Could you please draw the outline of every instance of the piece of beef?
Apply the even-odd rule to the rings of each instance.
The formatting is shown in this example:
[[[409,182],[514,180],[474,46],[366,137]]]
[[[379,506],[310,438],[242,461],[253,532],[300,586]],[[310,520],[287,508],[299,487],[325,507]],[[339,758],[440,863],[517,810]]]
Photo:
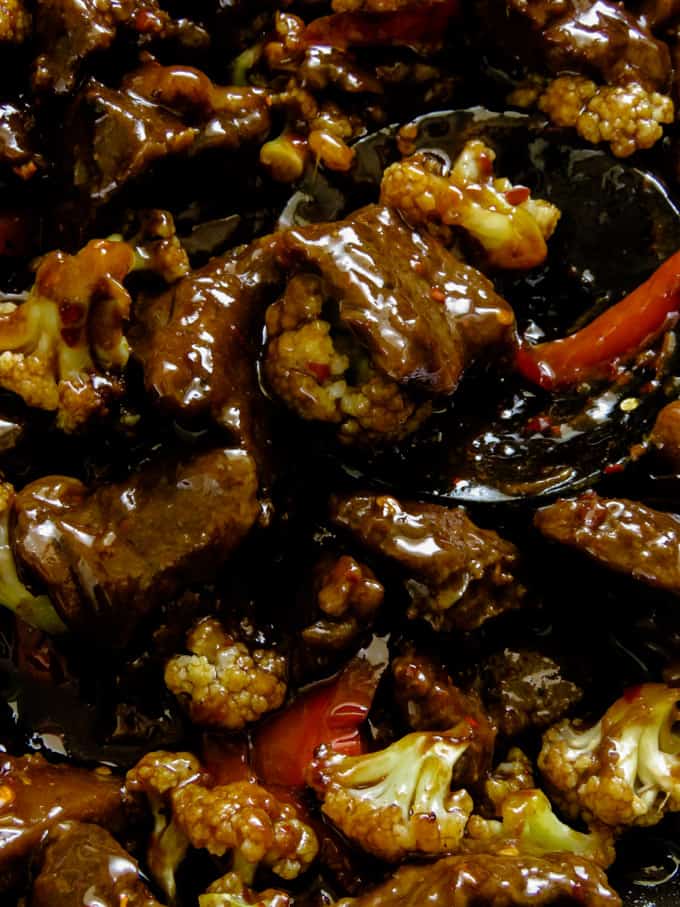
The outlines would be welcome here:
[[[485,660],[480,673],[482,696],[501,733],[507,736],[514,736],[530,728],[545,728],[564,716],[569,709],[582,698],[582,689],[563,676],[560,666],[550,658],[536,651],[505,649]]]
[[[577,72],[610,84],[625,84],[631,81],[639,82],[647,90],[660,90],[668,87],[672,71],[668,46],[654,38],[643,18],[638,18],[621,4],[604,0],[481,0],[478,8],[485,27],[484,36],[495,35],[495,42],[504,52],[515,54],[527,67],[547,69],[550,73]]]
[[[200,70],[182,66],[162,66],[152,61],[126,75],[119,90],[111,89],[94,80],[89,81],[77,98],[71,111],[66,139],[75,185],[97,203],[106,202],[127,183],[142,176],[155,162],[171,155],[195,155],[212,148],[230,152],[266,137],[270,127],[270,116],[264,93],[258,89],[217,86]]]
[[[404,866],[390,879],[375,889],[351,901],[351,907],[421,907],[424,903],[431,907],[538,907],[545,905],[572,903],[585,907],[621,907],[620,899],[608,884],[604,872],[588,860],[567,854],[557,854],[546,857],[497,856],[480,854],[451,856],[428,865]]]
[[[17,175],[26,178],[31,176],[35,171],[40,163],[40,158],[37,154],[32,139],[32,133],[34,126],[34,122],[31,112],[24,106],[18,106],[12,103],[0,103],[0,166],[5,165],[11,167]]]
[[[141,619],[189,585],[210,582],[229,555],[249,531],[258,515],[256,467],[251,457],[241,450],[218,449],[183,460],[173,459],[148,466],[121,483],[101,486],[91,493],[76,479],[56,476],[42,478],[25,487],[15,498],[13,513],[13,541],[15,557],[26,577],[46,590],[66,623],[75,630],[106,640],[109,645],[125,643]]]
[[[520,555],[516,547],[493,531],[481,529],[470,520],[462,508],[450,508],[433,504],[399,501],[388,495],[357,494],[333,499],[330,514],[335,525],[349,531],[361,544],[394,564],[401,573],[411,600],[409,617],[422,617],[436,629],[472,630],[493,616],[520,605],[526,591],[513,575]]]
[[[74,88],[84,62],[94,54],[103,52],[110,48],[120,29],[125,29],[143,41],[154,39],[169,39],[192,46],[209,44],[209,36],[203,29],[186,19],[173,20],[159,5],[157,0],[36,0],[35,19],[35,36],[39,53],[35,62],[33,83],[37,91],[49,90],[57,94],[65,94]]]
[[[592,491],[572,500],[561,500],[538,511],[534,519],[535,526],[548,538],[581,551],[603,566],[631,576],[651,586],[680,595],[680,521],[674,515],[658,511],[633,501],[601,498]]]
[[[140,876],[138,864],[105,829],[95,825],[78,822],[64,822],[51,834],[43,858],[41,870],[34,883],[27,907],[82,907],[87,904],[102,907],[162,907],[153,896]]]
[[[338,307],[338,319],[366,348],[375,366],[394,380],[420,389],[428,393],[447,395],[455,390],[464,370],[482,352],[510,347],[514,338],[514,317],[511,309],[482,274],[459,260],[434,238],[410,229],[395,211],[374,204],[356,212],[346,219],[330,224],[316,224],[288,230],[281,239],[279,256],[283,266],[322,274]]]
[[[61,822],[71,820],[96,822],[114,829],[122,828],[123,818],[121,783],[106,769],[90,771],[65,765],[53,765],[37,754],[18,757],[2,754],[0,758],[0,866],[4,872],[13,862],[32,855],[46,832]]]
[[[667,466],[676,472],[680,472],[680,401],[675,401],[662,408],[658,415],[650,435],[650,440]]]
[[[398,657],[392,663],[395,699],[402,714],[411,730],[448,730],[462,720],[470,719],[476,727],[483,726],[493,735],[493,727],[478,695],[474,692],[467,692],[456,686],[447,671],[430,657],[412,652]]]
[[[264,401],[257,381],[256,362],[261,342],[264,290],[275,276],[272,272],[273,259],[268,251],[269,240],[253,244],[243,255],[230,255],[217,259],[177,283],[163,295],[138,300],[130,336],[133,354],[142,365],[146,390],[159,407],[183,424],[202,427],[212,422],[228,429],[236,442],[253,452],[259,464],[265,458],[269,442],[263,405]]]

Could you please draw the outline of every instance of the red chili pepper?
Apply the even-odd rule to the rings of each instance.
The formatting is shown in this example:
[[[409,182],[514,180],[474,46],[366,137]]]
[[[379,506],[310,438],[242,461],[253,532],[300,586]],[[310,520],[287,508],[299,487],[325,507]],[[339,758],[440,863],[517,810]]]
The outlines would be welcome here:
[[[357,655],[334,680],[314,685],[298,696],[291,705],[263,724],[253,737],[251,755],[253,769],[265,784],[276,784],[295,787],[304,785],[306,770],[317,747],[324,742],[338,752],[351,755],[361,754],[365,747],[360,728],[366,719],[385,664],[373,665],[365,658]]]
[[[202,739],[202,763],[217,785],[228,784],[232,782],[254,780],[254,775],[249,768],[249,749],[246,735],[239,735],[235,737],[228,737],[212,732],[206,732]]]
[[[313,374],[319,383],[323,383],[330,377],[331,371],[329,364],[322,363],[308,362],[306,365],[307,370]]]
[[[324,45],[342,49],[352,46],[368,46],[401,44],[409,45],[440,44],[448,22],[459,9],[459,0],[445,0],[383,13],[344,12],[320,18],[311,22],[303,32],[302,41],[307,45]]]
[[[676,252],[644,283],[581,330],[565,338],[532,346],[523,345],[518,352],[515,366],[525,378],[546,389],[552,389],[576,384],[581,381],[601,377],[618,361],[628,359],[649,344],[661,333],[674,324],[680,314],[680,252]]]
[[[623,698],[627,703],[631,703],[635,701],[641,697],[642,689],[642,685],[636,685],[626,689],[623,694]]]

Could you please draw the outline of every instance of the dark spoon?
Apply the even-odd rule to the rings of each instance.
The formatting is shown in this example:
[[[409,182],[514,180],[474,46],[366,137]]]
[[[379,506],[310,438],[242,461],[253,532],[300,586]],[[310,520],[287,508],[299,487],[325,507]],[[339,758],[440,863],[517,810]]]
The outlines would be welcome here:
[[[497,152],[496,172],[532,189],[535,196],[551,200],[563,214],[544,266],[527,273],[495,274],[496,285],[515,308],[520,332],[551,339],[573,331],[646,279],[660,263],[680,247],[680,211],[662,183],[651,173],[616,159],[603,150],[577,146],[539,117],[474,108],[426,115],[415,121],[419,133],[414,145],[454,159],[468,139],[480,136]],[[339,463],[353,474],[416,494],[475,502],[515,501],[578,490],[619,469],[628,461],[630,448],[641,440],[669,395],[667,384],[648,366],[630,368],[628,382],[597,388],[586,398],[577,394],[554,396],[527,386],[514,376],[470,375],[452,401],[416,438],[383,454],[364,457],[342,452]],[[315,172],[290,200],[282,216],[283,225],[335,219],[364,204],[377,200],[382,171],[398,157],[396,125],[358,141],[354,169],[347,175]],[[666,358],[662,378],[675,371],[675,357]]]

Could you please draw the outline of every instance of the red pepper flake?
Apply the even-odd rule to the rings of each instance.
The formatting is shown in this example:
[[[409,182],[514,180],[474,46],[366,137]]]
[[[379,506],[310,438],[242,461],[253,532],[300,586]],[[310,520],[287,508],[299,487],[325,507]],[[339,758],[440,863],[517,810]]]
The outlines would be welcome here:
[[[430,292],[431,298],[435,301],[443,304],[446,300],[446,294],[438,287],[432,286]]]
[[[553,437],[560,438],[562,435],[562,425],[552,425],[550,429],[550,433]]]
[[[624,471],[624,463],[613,463],[611,464],[607,464],[604,469],[604,473],[607,475],[619,473]]]
[[[328,379],[331,373],[330,366],[324,363],[307,362],[306,366],[307,370],[313,374],[320,383],[322,383]]]
[[[79,323],[83,316],[83,308],[79,303],[63,302],[59,305],[59,313],[63,326],[72,326]]]
[[[147,10],[142,10],[135,16],[135,29],[140,33],[158,32],[161,27],[161,23],[157,15],[154,14]]]
[[[479,727],[479,721],[471,715],[466,715],[464,720],[471,728],[475,729]]]
[[[530,189],[524,186],[519,185],[507,190],[504,194],[506,199],[511,205],[516,206],[525,202],[531,197]]]
[[[487,176],[491,175],[493,168],[493,161],[490,155],[485,152],[479,154],[477,160],[479,165],[479,169],[483,176]]]
[[[623,696],[624,700],[628,703],[632,703],[641,697],[642,685],[636,685],[625,689]]]
[[[550,417],[545,415],[539,415],[541,416],[532,417],[526,424],[526,431],[529,433],[543,433],[552,429],[552,421]]]

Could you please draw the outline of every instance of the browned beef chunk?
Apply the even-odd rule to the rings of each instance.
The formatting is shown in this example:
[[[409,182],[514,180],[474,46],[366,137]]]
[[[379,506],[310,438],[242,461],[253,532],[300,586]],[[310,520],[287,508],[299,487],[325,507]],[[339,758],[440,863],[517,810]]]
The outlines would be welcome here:
[[[467,516],[463,509],[411,502],[400,502],[389,496],[356,494],[332,502],[332,519],[336,525],[349,531],[366,547],[394,563],[405,577],[405,585],[411,600],[409,617],[422,617],[438,629],[472,630],[490,618],[520,604],[525,591],[513,575],[519,553],[515,546],[492,531],[478,528]]]
[[[139,620],[190,584],[209,582],[251,527],[258,514],[256,470],[253,460],[241,450],[214,450],[183,461],[172,460],[147,467],[122,483],[103,486],[91,493],[76,479],[54,476],[43,478],[25,487],[15,498],[13,543],[17,561],[27,577],[46,589],[68,626],[105,639],[110,644],[126,642]]]
[[[411,230],[395,211],[375,205],[361,209],[345,220],[330,224],[317,224],[289,230],[282,237],[279,256],[283,265],[322,274],[338,307],[339,320],[367,349],[374,365],[395,382],[411,385],[431,394],[452,394],[465,370],[482,350],[511,345],[514,335],[514,317],[508,304],[496,294],[491,283],[479,272],[459,260],[436,240]]]
[[[266,243],[254,246],[243,255],[217,259],[179,282],[161,296],[140,300],[135,312],[135,322],[130,334],[133,353],[143,367],[146,390],[159,406],[181,422],[199,424],[212,421],[231,430],[236,442],[253,451],[260,460],[267,445],[266,426],[261,411],[263,399],[258,387],[256,361],[261,339],[263,312],[260,302],[264,286],[271,278],[271,260]]]
[[[421,907],[426,904],[430,907],[532,907],[554,904],[574,903],[584,907],[620,907],[621,900],[609,886],[602,870],[584,859],[565,854],[541,858],[481,855],[463,855],[448,857],[430,865],[404,866],[389,880],[374,890],[353,900],[352,907]]]
[[[244,144],[263,139],[269,131],[270,119],[263,93],[256,89],[223,87],[215,85],[205,74],[193,68],[149,63],[126,76],[119,90],[113,90],[91,79],[77,100],[72,112],[68,140],[72,142],[71,151],[74,183],[96,201],[104,202],[129,181],[141,176],[157,161],[170,155],[199,153],[211,147],[233,152]]]
[[[14,861],[32,854],[46,831],[63,821],[72,820],[96,822],[115,829],[121,826],[123,820],[121,784],[113,775],[104,770],[89,771],[65,765],[52,765],[36,754],[17,758],[4,754],[0,758],[0,865],[3,870]]]
[[[392,664],[396,702],[411,730],[448,730],[462,720],[470,719],[477,726],[484,726],[493,734],[491,723],[477,694],[473,692],[468,693],[456,686],[448,673],[429,656],[410,653],[396,658]]]
[[[540,653],[526,650],[506,649],[492,656],[484,663],[481,674],[483,697],[487,706],[501,733],[511,737],[531,727],[545,728],[563,716],[582,696],[582,692],[578,686],[562,676],[561,668],[556,662]]]
[[[576,71],[608,83],[624,84],[630,81],[640,82],[646,89],[662,89],[668,86],[671,74],[670,56],[667,46],[653,37],[643,18],[638,19],[622,5],[608,0],[483,0],[482,9],[488,34],[489,23],[504,47],[516,53],[527,65],[544,67],[553,73]]]
[[[138,864],[106,830],[95,825],[75,822],[61,824],[51,835],[44,856],[41,870],[35,881],[29,901],[29,907],[82,907],[87,904],[103,907],[161,907],[140,877]]]
[[[680,596],[680,521],[674,516],[628,500],[604,499],[591,492],[573,500],[561,500],[537,512],[534,521],[538,529],[547,537],[583,552],[602,565],[631,576],[649,585]]]
[[[650,440],[670,469],[680,473],[680,401],[674,401],[663,408],[658,415],[650,436]]]
[[[35,171],[39,159],[36,154],[31,139],[31,133],[34,125],[31,114],[25,109],[9,103],[0,104],[0,165],[9,165],[19,176],[28,177]]]
[[[192,45],[208,43],[208,35],[199,27],[187,20],[173,20],[158,4],[157,0],[37,0],[35,17],[37,46],[40,52],[35,62],[34,85],[39,90],[48,89],[56,93],[65,93],[74,88],[82,63],[93,54],[108,49],[112,44],[119,28],[123,27],[145,39],[158,38],[171,38]]]

